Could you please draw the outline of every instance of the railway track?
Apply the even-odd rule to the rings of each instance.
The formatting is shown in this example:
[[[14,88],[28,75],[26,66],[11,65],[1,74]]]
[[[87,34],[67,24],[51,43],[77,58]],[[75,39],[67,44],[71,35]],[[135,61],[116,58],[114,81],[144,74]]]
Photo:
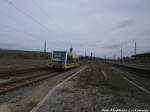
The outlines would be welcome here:
[[[52,77],[58,74],[59,73],[52,71],[54,70],[49,70],[48,67],[42,67],[38,68],[34,68],[21,70],[12,71],[0,72],[0,94],[3,94],[9,91],[11,91],[15,89],[20,88],[27,85],[40,81],[46,79],[50,77]]]
[[[137,75],[137,76],[145,78],[150,79],[150,70],[137,67],[133,66],[129,66],[122,64],[112,63],[108,63],[114,66],[123,70],[125,70],[129,72]]]
[[[55,76],[59,73],[55,72],[44,72],[46,73],[42,73],[37,75],[31,75],[24,77],[22,77],[18,79],[11,81],[10,81],[0,84],[0,94],[3,94],[10,91],[14,90],[18,88],[21,88],[22,87],[36,82],[41,81],[48,78]]]
[[[23,75],[27,73],[31,73],[43,70],[46,70],[51,69],[47,66],[43,66],[45,67],[40,67],[27,69],[15,70],[1,71],[0,72],[0,78],[2,78],[14,76],[19,75]]]
[[[22,87],[36,82],[41,81],[48,78],[53,77],[59,74],[64,72],[65,71],[60,71],[58,72],[57,70],[57,72],[51,69],[47,66],[47,67],[34,68],[21,70],[12,71],[0,72],[0,95],[5,93]]]

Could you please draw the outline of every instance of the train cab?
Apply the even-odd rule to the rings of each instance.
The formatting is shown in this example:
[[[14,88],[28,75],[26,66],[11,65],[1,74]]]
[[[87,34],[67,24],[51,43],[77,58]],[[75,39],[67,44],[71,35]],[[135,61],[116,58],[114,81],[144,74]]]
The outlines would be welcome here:
[[[65,69],[63,70],[68,69],[72,68],[77,67],[78,63],[77,65],[77,56],[74,55],[76,54],[72,52],[72,50],[69,51],[71,52],[63,51],[53,51],[52,60],[52,67],[55,69]]]

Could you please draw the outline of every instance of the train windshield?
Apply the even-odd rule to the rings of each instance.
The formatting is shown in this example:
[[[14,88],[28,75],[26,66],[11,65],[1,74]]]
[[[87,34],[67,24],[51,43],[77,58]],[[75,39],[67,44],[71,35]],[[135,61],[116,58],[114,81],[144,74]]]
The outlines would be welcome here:
[[[53,54],[53,62],[61,64],[64,64],[65,63],[66,53],[68,52],[64,51],[54,51]]]

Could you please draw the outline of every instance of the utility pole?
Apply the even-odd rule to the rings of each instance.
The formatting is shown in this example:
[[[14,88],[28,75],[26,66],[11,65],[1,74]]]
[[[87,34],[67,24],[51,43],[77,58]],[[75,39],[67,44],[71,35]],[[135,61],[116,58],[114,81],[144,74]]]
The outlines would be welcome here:
[[[91,61],[93,57],[93,53],[91,51]]]
[[[45,58],[46,56],[46,46],[47,48],[46,43],[46,39],[44,44],[44,48]]]
[[[107,61],[106,57],[107,56],[104,56],[104,60],[106,64],[106,59]]]
[[[86,49],[85,51],[85,58],[86,56]]]
[[[116,54],[114,54],[113,59],[116,60]]]
[[[123,55],[122,51],[122,47],[121,50],[121,63],[122,61],[122,57],[123,59],[122,53]]]
[[[45,39],[44,47],[44,51],[46,54],[46,41]]]
[[[135,41],[134,51],[134,55],[136,55],[136,54],[137,50],[136,52],[137,48],[136,49],[137,46]]]
[[[93,57],[93,53],[91,51],[91,59]]]
[[[121,47],[120,54],[120,59],[122,59],[122,49]]]

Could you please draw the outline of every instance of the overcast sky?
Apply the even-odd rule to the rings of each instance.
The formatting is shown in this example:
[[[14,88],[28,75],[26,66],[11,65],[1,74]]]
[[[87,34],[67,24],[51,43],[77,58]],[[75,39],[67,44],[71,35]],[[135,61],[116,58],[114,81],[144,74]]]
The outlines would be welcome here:
[[[67,50],[71,46],[76,50],[78,54],[84,54],[86,49],[87,55],[92,51],[95,56],[99,56],[104,57],[105,55],[108,57],[112,57],[115,55],[120,56],[120,49],[123,48],[123,54],[124,56],[132,54],[134,50],[134,42],[137,42],[137,53],[150,52],[150,0],[0,0],[0,48],[18,49],[29,50],[38,50],[43,51],[44,47],[44,40],[47,40],[47,51],[60,50]]]

